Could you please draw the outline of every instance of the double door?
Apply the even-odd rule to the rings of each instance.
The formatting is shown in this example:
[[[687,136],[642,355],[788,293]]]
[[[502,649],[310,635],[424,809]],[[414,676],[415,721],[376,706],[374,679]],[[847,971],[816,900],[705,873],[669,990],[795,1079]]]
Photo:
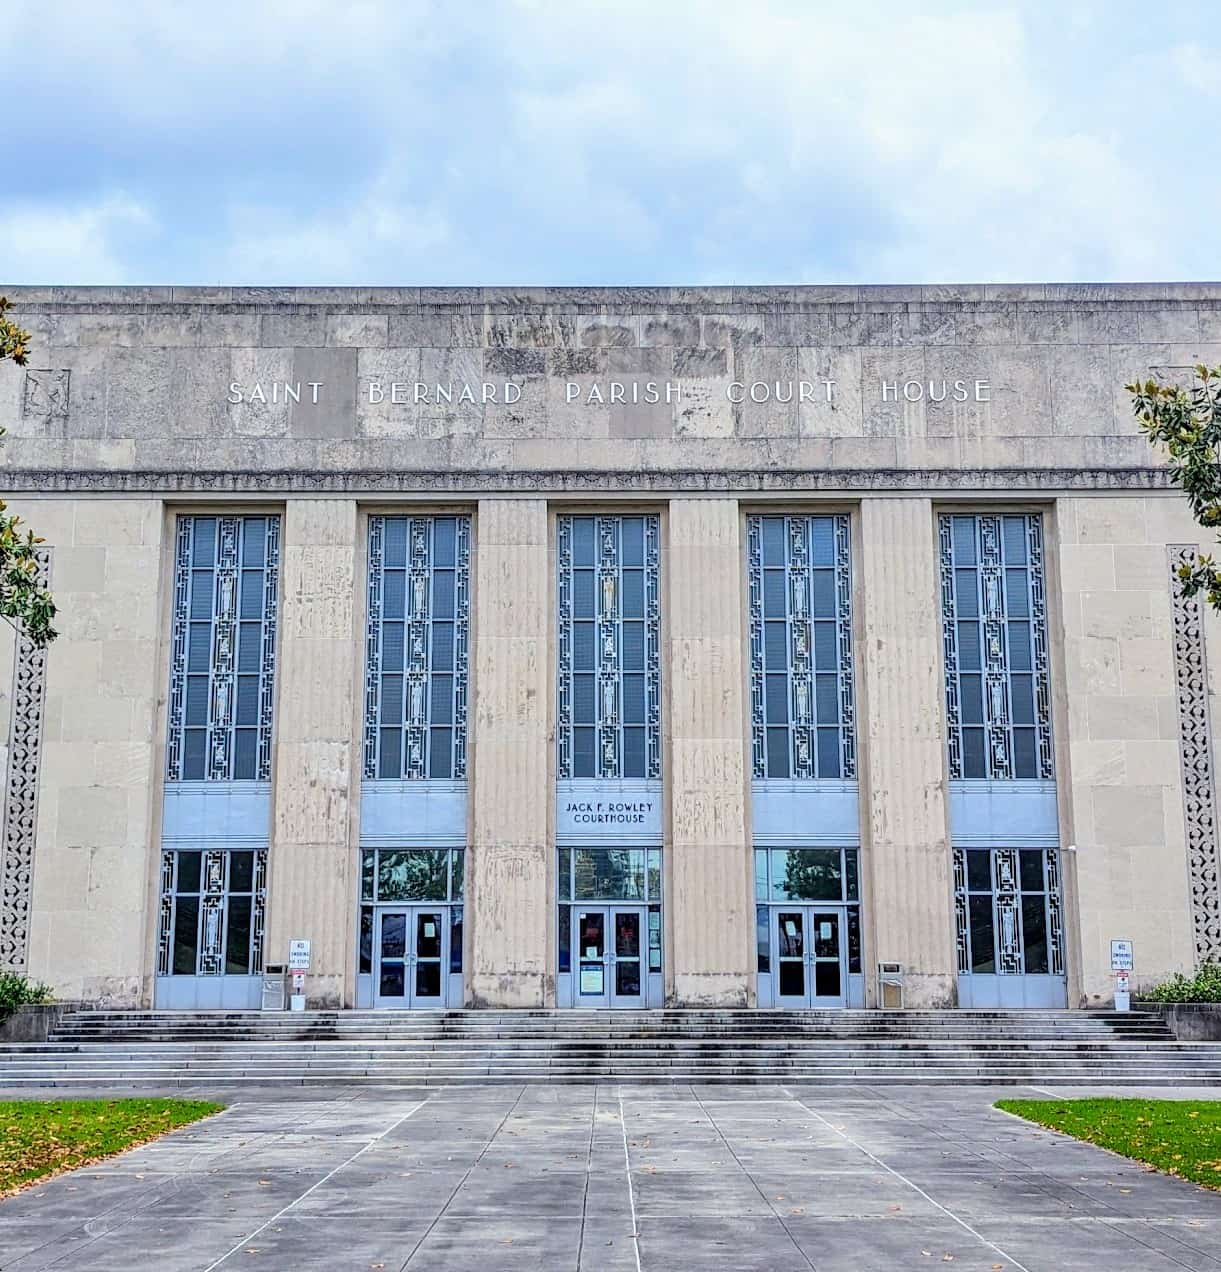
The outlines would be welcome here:
[[[376,1007],[420,1008],[444,1006],[449,956],[449,923],[448,906],[420,905],[397,908],[379,908],[376,913],[374,952],[374,999]]]
[[[646,1000],[647,965],[645,953],[646,925],[646,907],[615,905],[573,906],[571,963],[575,980],[573,1003],[579,1007],[644,1007]]]
[[[847,1002],[846,952],[846,913],[843,907],[823,905],[785,905],[772,908],[772,956],[774,972],[774,1001],[778,1007],[845,1007]]]

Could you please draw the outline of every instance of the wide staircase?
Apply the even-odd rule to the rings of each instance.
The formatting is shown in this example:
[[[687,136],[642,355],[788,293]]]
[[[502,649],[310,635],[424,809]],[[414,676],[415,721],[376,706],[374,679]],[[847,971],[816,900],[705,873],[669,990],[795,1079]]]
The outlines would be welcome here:
[[[318,1011],[302,1013],[117,1011],[79,1011],[67,1014],[46,1043],[0,1045],[0,1087],[195,1086],[298,1084],[440,1085],[537,1082],[806,1083],[852,1085],[980,1083],[1132,1086],[1221,1085],[1221,1043],[1179,1043],[1155,1014],[1077,1011],[424,1011],[418,1012]]]

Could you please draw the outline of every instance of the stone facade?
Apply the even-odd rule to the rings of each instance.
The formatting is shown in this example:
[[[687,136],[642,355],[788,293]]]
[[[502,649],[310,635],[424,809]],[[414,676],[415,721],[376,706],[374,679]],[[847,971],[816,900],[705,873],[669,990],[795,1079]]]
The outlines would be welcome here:
[[[1203,283],[1125,286],[484,289],[9,288],[15,318],[34,334],[29,368],[0,365],[3,493],[48,541],[62,634],[47,660],[25,966],[68,996],[133,1005],[154,1000],[174,524],[181,514],[276,511],[284,524],[267,901],[268,961],[283,962],[291,935],[313,938],[309,995],[320,1004],[356,1001],[365,514],[440,507],[473,515],[473,543],[465,998],[474,1005],[543,1006],[555,1001],[555,512],[639,509],[662,514],[664,969],[667,1002],[748,1006],[756,1000],[743,517],[753,511],[847,511],[853,520],[864,983],[873,1003],[877,961],[901,962],[909,1004],[955,1002],[955,910],[937,566],[939,511],[1037,511],[1044,522],[1068,1002],[1093,1005],[1110,999],[1109,939],[1135,940],[1137,985],[1191,965],[1213,942],[1219,892],[1211,701],[1220,659],[1211,615],[1200,666],[1184,666],[1183,631],[1195,630],[1173,602],[1168,551],[1202,539],[1132,421],[1122,385],[1132,377],[1221,362],[1221,288]],[[7,720],[15,681],[5,672],[0,696]],[[13,667],[13,640],[2,631],[4,667]]]

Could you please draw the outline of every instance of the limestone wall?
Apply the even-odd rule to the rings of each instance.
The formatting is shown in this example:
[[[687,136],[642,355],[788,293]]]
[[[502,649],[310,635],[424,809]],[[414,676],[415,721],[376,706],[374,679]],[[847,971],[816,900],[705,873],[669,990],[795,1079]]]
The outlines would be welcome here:
[[[1109,940],[1121,937],[1135,941],[1135,984],[1142,984],[1193,965],[1194,953],[1175,678],[1175,647],[1167,543],[1199,543],[1200,535],[1182,501],[1171,496],[1142,498],[1085,497],[1059,500],[1056,510],[1060,604],[1064,628],[1062,671],[1064,695],[1058,703],[1067,737],[1068,783],[1063,842],[1077,846],[1068,861],[1070,889],[1074,876],[1080,935],[1079,991],[1087,1005],[1110,1000]]]
[[[1121,384],[1159,367],[1221,362],[1221,289],[1205,283],[1133,287],[1064,287],[449,289],[11,288],[15,318],[34,333],[30,368],[0,367],[0,425],[9,430],[5,461],[18,470],[97,474],[90,484],[130,489],[156,469],[171,488],[190,473],[222,473],[236,488],[258,488],[252,474],[308,475],[309,488],[352,489],[347,474],[360,473],[368,490],[472,488],[528,490],[547,472],[630,474],[637,489],[665,486],[650,474],[676,473],[787,490],[962,484],[962,469],[1006,473],[998,486],[1037,485],[1044,471],[1149,469],[1149,452],[1132,425]]]
[[[320,1006],[352,1002],[358,874],[353,800],[359,780],[360,735],[357,717],[357,675],[364,648],[357,625],[358,580],[362,577],[355,501],[333,499],[289,500],[284,525],[273,776],[273,817],[268,886],[267,962],[286,963],[291,938],[311,938],[311,966],[306,993]]]
[[[31,500],[12,504],[53,547],[52,582],[60,612],[57,624],[61,634],[49,652],[28,962],[30,975],[50,982],[61,996],[117,1004],[139,1004],[151,990],[154,907],[149,903],[155,876],[154,784],[159,780],[161,752],[155,741],[158,707],[166,692],[159,581],[162,564],[163,511],[157,499]]]

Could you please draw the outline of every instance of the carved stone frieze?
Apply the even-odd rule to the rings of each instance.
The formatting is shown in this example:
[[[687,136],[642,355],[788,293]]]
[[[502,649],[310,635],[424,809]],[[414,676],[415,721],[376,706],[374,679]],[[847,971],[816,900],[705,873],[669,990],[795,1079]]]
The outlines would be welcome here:
[[[793,469],[763,468],[755,470],[728,469],[550,470],[224,470],[10,470],[5,483],[11,491],[119,492],[140,493],[195,492],[278,493],[579,492],[775,492],[928,490],[1034,492],[1086,490],[1160,490],[1172,488],[1164,468],[1115,468]]]

